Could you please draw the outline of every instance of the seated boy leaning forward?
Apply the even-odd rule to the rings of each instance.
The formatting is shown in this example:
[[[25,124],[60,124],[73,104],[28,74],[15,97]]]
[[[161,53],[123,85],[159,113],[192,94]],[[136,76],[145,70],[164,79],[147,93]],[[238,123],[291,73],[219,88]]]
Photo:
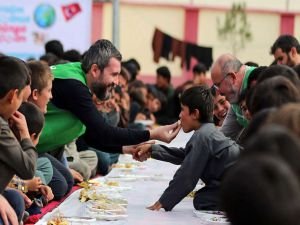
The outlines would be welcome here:
[[[180,115],[181,125],[184,132],[196,131],[194,133],[184,148],[170,148],[163,145],[144,145],[137,149],[135,158],[139,160],[144,160],[151,155],[155,159],[161,160],[175,164],[182,164],[176,172],[168,187],[158,201],[153,205],[147,208],[153,210],[158,210],[162,208],[169,211],[193,190],[200,178],[205,183],[205,187],[196,192],[194,200],[194,207],[198,210],[219,210],[219,192],[221,179],[227,168],[231,166],[237,159],[240,153],[239,146],[233,141],[226,137],[217,129],[213,123],[213,99],[210,90],[203,86],[197,86],[186,90],[181,97],[181,111]]]
[[[31,179],[34,175],[36,164],[36,155],[35,148],[32,142],[31,142],[24,115],[17,111],[23,100],[24,95],[28,95],[26,86],[27,87],[30,80],[29,71],[24,62],[14,57],[2,56],[0,58],[0,147],[1,151],[0,158],[0,169],[1,173],[0,180],[0,224],[8,224],[7,219],[12,224],[18,224],[23,214],[24,209],[18,200],[16,207],[14,207],[16,214],[11,207],[2,196],[2,194],[9,182],[15,174],[24,179]],[[20,142],[19,142],[10,129],[9,123],[16,126]],[[18,192],[13,194],[15,198],[19,193]]]

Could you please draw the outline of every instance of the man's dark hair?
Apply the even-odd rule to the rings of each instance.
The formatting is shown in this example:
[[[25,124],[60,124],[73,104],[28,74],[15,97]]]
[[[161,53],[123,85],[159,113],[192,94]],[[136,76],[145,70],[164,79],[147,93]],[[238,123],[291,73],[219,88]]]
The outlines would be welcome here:
[[[298,41],[294,36],[290,35],[283,35],[279,36],[272,46],[270,51],[273,56],[278,48],[281,48],[283,52],[288,53],[290,52],[292,47],[295,47],[297,51],[297,53],[300,53],[300,46]]]
[[[183,92],[183,93],[180,100],[182,105],[188,107],[191,114],[195,109],[199,110],[200,115],[199,122],[203,123],[212,122],[213,122],[213,97],[209,88],[205,86],[201,85],[199,86],[192,87]]]
[[[65,51],[63,55],[63,59],[68,61],[71,62],[80,62],[82,58],[80,52],[74,49],[70,49],[72,50]]]
[[[88,72],[93,64],[96,64],[100,70],[101,71],[103,72],[104,68],[108,65],[110,58],[114,58],[121,62],[122,58],[122,55],[110,41],[105,39],[101,39],[101,40],[96,41],[88,50],[85,54],[82,61],[82,68],[85,73],[89,73]]]
[[[298,223],[300,211],[300,187],[295,175],[288,165],[279,157],[263,154],[259,156],[252,156],[246,157],[238,161],[226,174],[221,185],[221,204],[229,220],[232,225],[280,225],[293,225]]]
[[[13,89],[18,89],[20,92],[25,86],[30,84],[30,71],[25,62],[17,58],[8,56],[4,56],[0,57],[0,98],[3,98],[9,91]]]
[[[44,121],[45,121],[44,115],[41,111],[35,104],[28,102],[23,102],[18,110],[20,112],[25,116],[26,121],[28,128],[30,136],[31,135],[35,133],[38,136],[41,132],[44,125]]]
[[[202,63],[200,63],[196,64],[193,68],[193,74],[197,74],[206,73],[207,71],[207,70],[206,66]]]
[[[168,82],[169,83],[170,83],[171,77],[171,73],[169,69],[167,68],[169,67],[163,66],[158,68],[157,68],[156,72],[157,76],[161,76],[167,80]]]
[[[58,57],[58,58],[62,58],[63,57],[64,49],[62,43],[58,40],[52,40],[48,41],[45,45],[45,52],[48,53],[52,53]]]

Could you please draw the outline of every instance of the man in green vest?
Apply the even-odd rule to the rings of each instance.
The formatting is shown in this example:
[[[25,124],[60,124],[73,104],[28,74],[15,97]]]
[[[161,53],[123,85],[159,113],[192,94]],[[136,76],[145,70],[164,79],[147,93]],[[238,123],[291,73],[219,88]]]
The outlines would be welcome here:
[[[244,65],[234,56],[230,54],[223,54],[215,61],[211,69],[211,76],[214,86],[220,93],[220,94],[225,95],[226,99],[231,103],[231,107],[222,125],[221,130],[226,136],[230,137],[235,140],[238,136],[240,132],[243,128],[247,126],[248,122],[244,117],[238,104],[239,97],[242,91],[246,89],[248,85],[248,79],[250,74],[256,67],[251,67]]]
[[[82,135],[88,145],[97,149],[105,149],[110,152],[123,153],[132,153],[130,148],[124,146],[137,144],[152,139],[156,139],[166,142],[170,142],[177,134],[180,128],[178,123],[161,127],[148,131],[133,130],[115,127],[108,125],[95,106],[92,100],[92,95],[95,94],[100,100],[108,99],[114,86],[118,84],[118,78],[121,67],[121,61],[122,57],[120,53],[110,41],[106,40],[99,40],[91,46],[85,55],[81,63],[71,63],[56,65],[51,67],[54,78],[52,89],[52,93],[53,97],[47,108],[47,112],[45,116],[45,125],[37,148],[39,153],[48,152],[52,152],[71,142]]]

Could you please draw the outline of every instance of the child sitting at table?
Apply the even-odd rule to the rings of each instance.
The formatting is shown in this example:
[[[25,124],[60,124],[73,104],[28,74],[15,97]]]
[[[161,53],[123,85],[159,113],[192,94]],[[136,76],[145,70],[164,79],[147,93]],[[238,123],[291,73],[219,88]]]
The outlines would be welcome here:
[[[27,211],[31,214],[36,214],[40,213],[39,209],[35,206],[42,207],[41,204],[45,205],[55,197],[53,196],[52,189],[44,183],[41,183],[41,180],[45,180],[45,178],[41,179],[40,177],[35,177],[40,180],[40,183],[35,182],[23,181],[16,177],[14,177],[10,184],[11,187],[16,186],[17,188],[24,182],[25,186],[23,192],[26,193],[29,191],[29,196],[34,199],[36,204],[32,205]],[[36,146],[39,140],[40,135],[44,124],[44,116],[40,109],[35,104],[28,102],[23,102],[19,108],[18,111],[24,115],[26,120],[31,141]],[[40,170],[38,174],[36,171],[36,175],[44,175]],[[37,183],[32,185],[29,186],[29,183]],[[16,131],[15,134],[18,138]],[[39,199],[39,202],[36,200]]]
[[[181,165],[170,182],[168,187],[158,201],[153,205],[147,208],[153,210],[158,210],[162,208],[169,211],[193,190],[200,179],[205,183],[205,187],[197,191],[193,201],[195,209],[200,210],[219,210],[219,192],[221,179],[227,168],[231,166],[237,159],[240,153],[239,146],[233,141],[226,137],[217,129],[213,123],[213,98],[209,89],[203,86],[197,86],[186,90],[181,97],[181,109],[180,118],[183,131],[187,133],[194,130],[194,133],[184,148],[167,147],[163,145],[144,145],[138,148],[134,158],[142,161],[151,156],[156,159],[176,164]]]

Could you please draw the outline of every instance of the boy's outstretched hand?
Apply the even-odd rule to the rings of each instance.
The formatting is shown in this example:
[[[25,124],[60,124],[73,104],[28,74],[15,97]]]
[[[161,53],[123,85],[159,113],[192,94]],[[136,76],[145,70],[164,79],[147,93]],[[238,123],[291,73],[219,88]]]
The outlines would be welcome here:
[[[149,158],[151,157],[151,148],[152,144],[144,144],[139,146],[138,145],[136,152],[133,156],[134,159],[141,162],[145,161]]]
[[[155,211],[159,211],[162,207],[162,205],[158,200],[154,205],[147,207],[147,209]]]
[[[126,146],[122,146],[122,150],[123,154],[131,154],[132,156],[136,155],[139,149],[139,147],[147,144],[151,144],[149,145],[155,144],[155,141],[154,140],[150,140],[150,141],[143,142],[139,144],[135,145]]]
[[[180,121],[177,121],[176,123],[169,125],[161,126],[157,128],[150,130],[150,139],[154,139],[159,140],[163,142],[170,143],[177,135],[181,127],[180,125]]]

